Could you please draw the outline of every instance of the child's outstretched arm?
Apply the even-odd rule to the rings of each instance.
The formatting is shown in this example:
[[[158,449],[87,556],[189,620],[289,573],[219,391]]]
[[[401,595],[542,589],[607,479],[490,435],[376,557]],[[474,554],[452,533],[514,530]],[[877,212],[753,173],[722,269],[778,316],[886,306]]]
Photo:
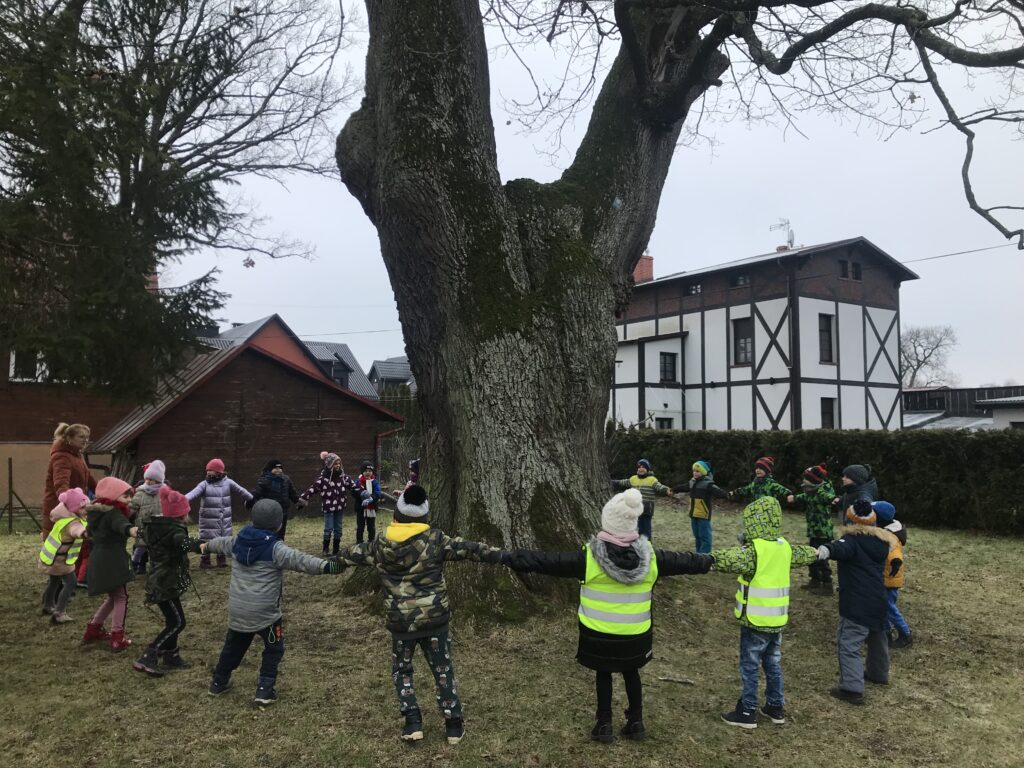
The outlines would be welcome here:
[[[443,560],[448,561],[469,560],[494,564],[500,564],[501,550],[482,543],[465,540],[461,538],[442,535],[442,546]]]
[[[630,478],[624,479],[615,479],[611,480],[611,486],[613,490],[626,489],[631,488]]]
[[[197,498],[205,492],[206,488],[206,481],[202,480],[191,490],[185,494],[187,500],[190,502]]]
[[[229,478],[229,485],[232,491],[243,497],[244,501],[251,502],[253,499],[253,495],[246,489],[233,480]]]
[[[655,479],[655,481],[651,487],[656,495],[672,496],[673,492],[673,488],[661,483]]]
[[[556,577],[570,577],[584,580],[586,573],[586,551],[582,548],[572,552],[549,552],[537,550],[527,550],[523,549],[500,552],[501,563],[518,572],[533,572]]]
[[[321,557],[312,555],[293,549],[282,542],[274,545],[273,554],[273,560],[276,565],[283,570],[290,570],[315,575],[329,572],[329,563]],[[340,572],[339,568],[334,572]]]
[[[377,561],[371,550],[371,546],[372,542],[364,542],[355,545],[342,548],[338,554],[332,558],[338,561],[342,567],[375,566]]]
[[[791,568],[794,568],[811,565],[819,559],[818,549],[805,545],[792,545],[792,555]]]
[[[756,551],[751,547],[732,547],[727,549],[713,550],[710,555],[714,562],[713,568],[717,571],[741,575],[748,578],[752,577],[756,570]]]
[[[659,576],[665,576],[707,573],[715,563],[714,559],[710,555],[687,552],[664,550],[659,549],[654,552],[657,559]]]

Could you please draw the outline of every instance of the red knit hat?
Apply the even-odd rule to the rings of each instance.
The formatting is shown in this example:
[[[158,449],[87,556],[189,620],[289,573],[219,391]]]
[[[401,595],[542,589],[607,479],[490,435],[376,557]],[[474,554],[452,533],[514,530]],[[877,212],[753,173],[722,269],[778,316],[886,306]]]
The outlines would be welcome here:
[[[773,474],[775,461],[774,457],[766,456],[758,459],[755,463],[755,469],[762,469],[767,474]]]
[[[161,509],[161,516],[171,518],[182,518],[188,515],[190,511],[190,506],[188,501],[184,495],[177,491],[172,490],[164,484],[159,493]]]
[[[96,486],[95,493],[97,499],[101,499],[107,501],[115,501],[127,491],[132,490],[132,486],[128,483],[116,477],[109,476],[101,479]]]
[[[206,472],[225,473],[225,464],[220,458],[213,458],[206,464]]]
[[[813,485],[819,485],[827,479],[828,473],[825,463],[809,467],[803,471],[802,478]]]

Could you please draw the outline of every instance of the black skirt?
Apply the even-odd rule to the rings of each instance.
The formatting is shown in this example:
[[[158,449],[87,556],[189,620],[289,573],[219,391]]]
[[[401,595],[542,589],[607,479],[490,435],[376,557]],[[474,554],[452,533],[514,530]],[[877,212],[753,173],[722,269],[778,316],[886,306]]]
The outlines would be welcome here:
[[[652,659],[652,633],[650,629],[641,635],[613,635],[593,630],[579,623],[579,643],[576,658],[581,665],[597,671],[614,672],[621,672],[639,669]]]

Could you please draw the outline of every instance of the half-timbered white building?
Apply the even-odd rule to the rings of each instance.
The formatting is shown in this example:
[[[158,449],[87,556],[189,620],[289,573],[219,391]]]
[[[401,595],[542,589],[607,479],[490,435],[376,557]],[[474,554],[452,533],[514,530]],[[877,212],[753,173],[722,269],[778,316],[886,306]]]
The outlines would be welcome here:
[[[624,425],[642,424],[663,429],[754,429],[847,428],[894,429],[902,427],[899,357],[899,291],[901,283],[918,276],[862,236],[820,245],[781,249],[769,254],[653,279],[650,257],[644,256],[635,275],[637,282],[629,307],[616,321],[619,340],[608,417]]]

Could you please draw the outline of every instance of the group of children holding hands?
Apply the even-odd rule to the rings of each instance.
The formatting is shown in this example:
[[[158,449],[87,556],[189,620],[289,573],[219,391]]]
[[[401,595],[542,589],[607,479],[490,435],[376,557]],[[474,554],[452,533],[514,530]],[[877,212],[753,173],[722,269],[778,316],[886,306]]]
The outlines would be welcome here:
[[[87,626],[82,643],[109,641],[113,650],[124,650],[132,642],[123,636],[128,582],[134,577],[125,544],[141,532],[150,563],[145,602],[158,605],[166,624],[133,667],[154,677],[184,665],[176,642],[186,623],[180,597],[190,587],[188,553],[233,560],[228,600],[228,632],[208,690],[215,697],[230,690],[232,676],[256,636],[264,643],[254,702],[262,706],[276,702],[275,682],[284,651],[281,603],[283,570],[334,575],[350,567],[373,567],[380,575],[387,626],[392,636],[392,679],[404,723],[401,738],[411,743],[423,738],[423,717],[414,686],[413,659],[419,647],[430,668],[449,744],[458,743],[465,733],[449,634],[450,607],[443,569],[446,561],[471,560],[580,581],[577,660],[596,674],[597,713],[592,739],[612,742],[612,675],[622,674],[629,706],[619,736],[635,740],[645,738],[640,670],[652,657],[652,602],[654,585],[660,577],[717,570],[738,575],[734,613],[739,625],[742,692],[734,710],[721,716],[727,724],[756,729],[758,712],[775,723],[785,722],[780,636],[788,620],[791,568],[810,566],[812,584],[831,583],[830,558],[838,562],[840,623],[838,631],[839,681],[831,695],[854,704],[863,704],[864,682],[888,682],[888,622],[909,642],[910,633],[895,604],[903,573],[901,544],[906,539],[891,504],[871,498],[877,491],[868,466],[853,465],[843,470],[843,494],[832,497],[824,465],[804,470],[802,494],[794,495],[772,479],[773,460],[759,458],[753,482],[729,494],[715,485],[707,461],[695,462],[690,483],[669,489],[654,479],[649,461],[639,461],[637,475],[614,484],[630,486],[603,505],[600,531],[577,551],[558,553],[529,550],[504,550],[450,536],[430,525],[429,502],[416,474],[399,494],[394,519],[381,534],[343,548],[333,511],[349,486],[339,479],[340,458],[325,451],[323,474],[298,500],[320,494],[326,500],[323,558],[299,552],[283,543],[288,507],[296,493],[277,462],[269,463],[255,495],[233,483],[222,493],[223,463],[207,465],[208,478],[186,496],[163,484],[163,463],[154,462],[146,467],[144,486],[133,496],[130,485],[112,476],[99,481],[92,503],[80,489],[67,491],[51,514],[55,524],[39,556],[50,578],[43,602],[54,623],[65,623],[68,587],[62,574],[74,564],[86,530],[94,547],[88,566],[89,592],[108,596]],[[654,550],[650,540],[654,495],[681,493],[689,490],[697,553]],[[744,509],[740,546],[711,551],[710,522],[713,498],[752,498]],[[201,524],[207,496],[222,499],[234,492],[253,496],[251,523],[232,536],[230,527]],[[793,545],[780,535],[781,498],[807,509],[809,545]],[[190,498],[202,494],[199,539],[190,538],[185,524]],[[837,503],[847,523],[833,541],[830,509]],[[368,475],[359,497],[376,501],[381,487]],[[758,669],[766,670],[766,701],[758,711]],[[869,646],[866,674],[860,656],[861,644]],[[103,625],[112,613],[112,634]],[[816,517],[825,513],[829,527]]]

